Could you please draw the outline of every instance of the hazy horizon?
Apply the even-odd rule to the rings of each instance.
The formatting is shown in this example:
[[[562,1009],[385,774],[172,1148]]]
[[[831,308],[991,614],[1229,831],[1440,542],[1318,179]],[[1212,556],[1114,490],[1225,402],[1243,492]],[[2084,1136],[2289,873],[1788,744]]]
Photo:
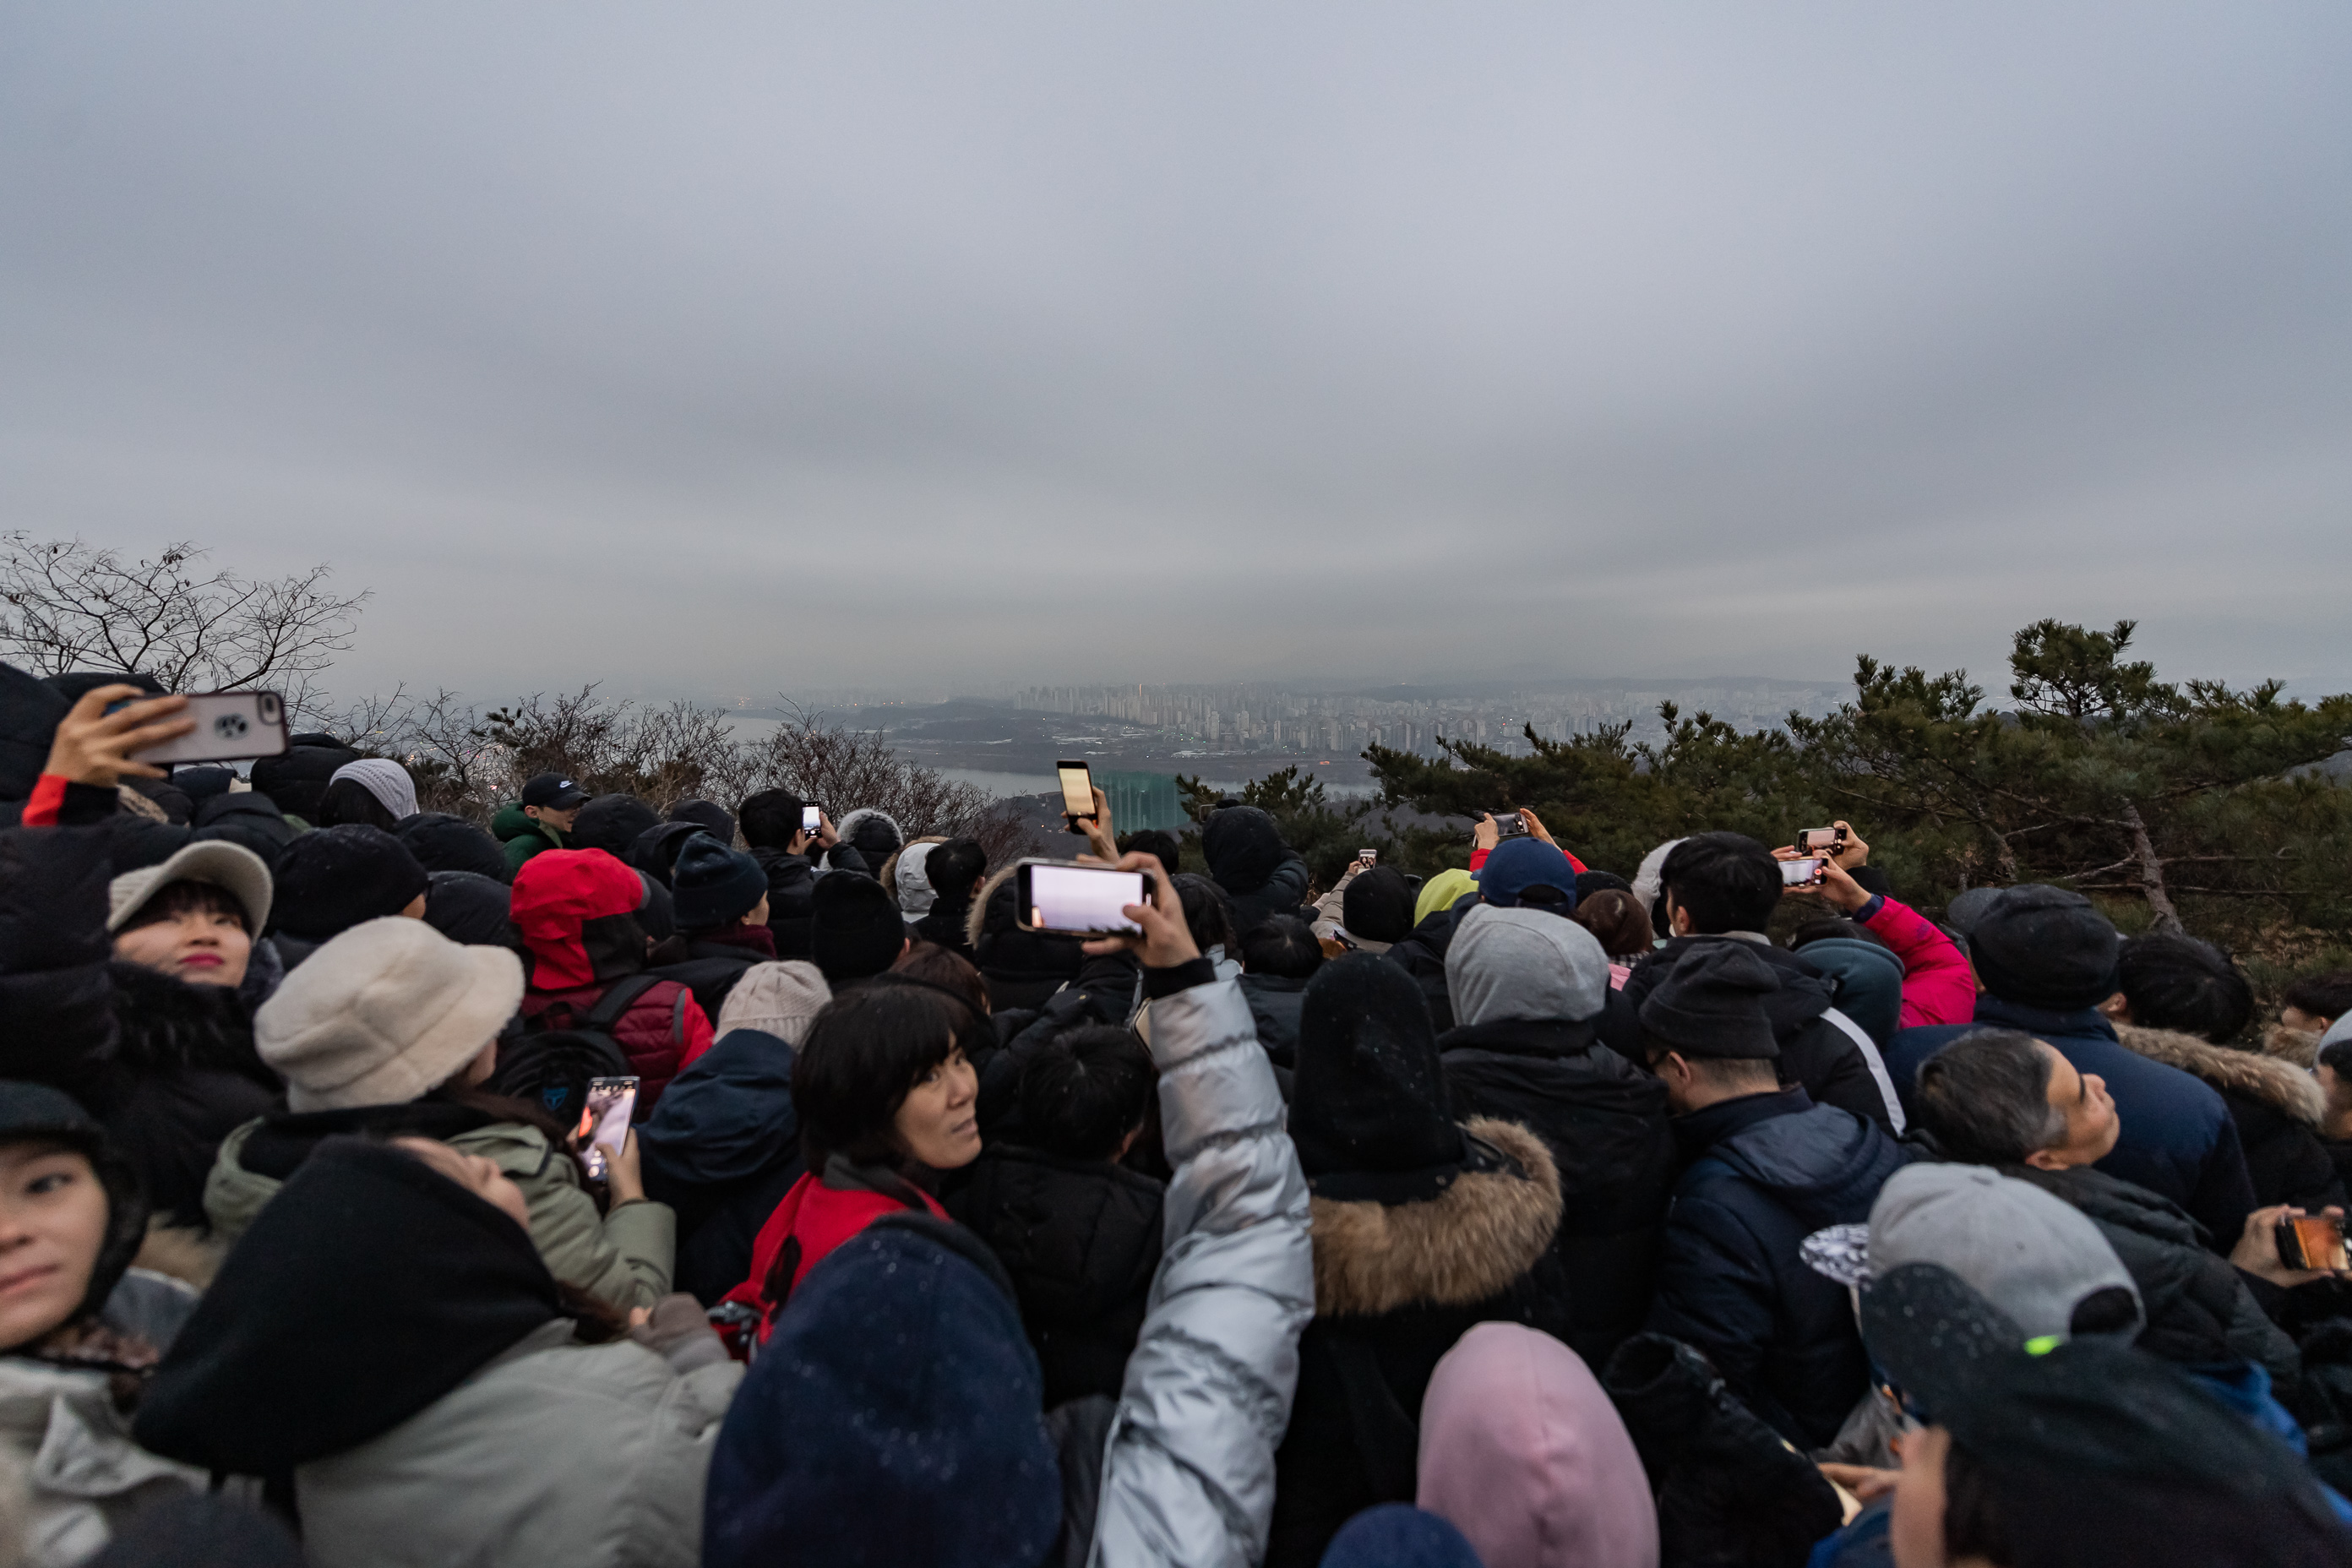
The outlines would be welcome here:
[[[2352,559],[2352,11],[2328,5],[1639,7],[1333,5],[880,7],[508,3],[462,9],[219,2],[0,8],[0,526],[138,549],[199,539],[221,564],[273,574],[323,561],[377,596],[329,684],[339,696],[447,685],[483,701],[597,680],[616,695],[727,697],[1065,682],[1612,678],[1848,680],[1855,654],[1970,674],[1999,696],[2011,632],[2042,616],[2101,626],[2129,616],[2162,674],[2352,688],[2343,623]]]

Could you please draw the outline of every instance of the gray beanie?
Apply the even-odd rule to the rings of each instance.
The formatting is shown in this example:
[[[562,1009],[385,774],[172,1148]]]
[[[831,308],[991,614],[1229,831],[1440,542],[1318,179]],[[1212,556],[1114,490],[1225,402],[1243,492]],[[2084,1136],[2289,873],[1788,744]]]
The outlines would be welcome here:
[[[1465,912],[1448,946],[1445,966],[1447,986],[1457,1024],[1473,1025],[1508,1019],[1590,1019],[1601,1013],[1607,1002],[1610,977],[1608,958],[1592,934],[1582,927],[1539,910],[1478,905]]]
[[[1887,1179],[1870,1213],[1869,1275],[1877,1279],[1907,1264],[1928,1263],[1947,1268],[2020,1324],[2029,1338],[2068,1339],[2077,1308],[2101,1290],[2120,1289],[2132,1297],[2128,1321],[2112,1317],[2095,1331],[2130,1342],[2145,1321],[2137,1285],[2097,1226],[2081,1211],[2045,1191],[1983,1166],[1926,1163],[1907,1165]]]

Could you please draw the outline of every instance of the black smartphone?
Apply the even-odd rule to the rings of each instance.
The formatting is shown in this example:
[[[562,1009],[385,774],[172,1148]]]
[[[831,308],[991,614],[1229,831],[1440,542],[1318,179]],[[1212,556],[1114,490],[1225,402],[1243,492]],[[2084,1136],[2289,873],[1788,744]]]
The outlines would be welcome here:
[[[1825,882],[1824,860],[1819,857],[1806,857],[1779,862],[1784,889],[1815,888]]]
[[[2282,1263],[2287,1268],[2344,1270],[2347,1266],[2345,1223],[2342,1217],[2321,1215],[2288,1218],[2275,1226],[2275,1238]]]
[[[1016,925],[1024,931],[1085,936],[1140,932],[1140,928],[1123,914],[1124,908],[1150,902],[1150,881],[1143,872],[1045,859],[1023,859],[1016,866]]]
[[[290,742],[282,699],[277,691],[245,690],[191,695],[181,716],[196,723],[194,731],[132,754],[142,762],[159,764],[191,763],[276,757],[289,751]],[[110,704],[109,712],[126,704]]]
[[[1082,832],[1077,819],[1094,820],[1097,816],[1089,767],[1084,761],[1057,761],[1055,765],[1065,816],[1070,819],[1069,831]]]
[[[635,1077],[593,1078],[589,1083],[579,1130],[578,1145],[592,1179],[604,1180],[608,1175],[606,1159],[597,1145],[604,1144],[619,1151],[629,1132],[640,1080]]]
[[[1516,811],[1492,813],[1501,840],[1531,836],[1521,814]]]
[[[1825,854],[1832,857],[1843,849],[1847,842],[1848,829],[1843,826],[1802,829],[1796,837],[1793,846],[1801,854]]]

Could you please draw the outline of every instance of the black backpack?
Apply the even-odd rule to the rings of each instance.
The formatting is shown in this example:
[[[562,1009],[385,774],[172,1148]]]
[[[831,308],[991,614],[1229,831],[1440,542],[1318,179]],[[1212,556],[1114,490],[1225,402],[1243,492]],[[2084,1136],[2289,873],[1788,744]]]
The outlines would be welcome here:
[[[635,1076],[635,1070],[612,1031],[626,1010],[663,978],[642,973],[615,982],[588,1012],[569,1026],[533,1026],[525,1020],[520,1032],[501,1039],[497,1068],[485,1088],[540,1106],[560,1124],[576,1124],[586,1104],[587,1085],[594,1078]],[[640,1120],[646,1107],[639,1100]]]

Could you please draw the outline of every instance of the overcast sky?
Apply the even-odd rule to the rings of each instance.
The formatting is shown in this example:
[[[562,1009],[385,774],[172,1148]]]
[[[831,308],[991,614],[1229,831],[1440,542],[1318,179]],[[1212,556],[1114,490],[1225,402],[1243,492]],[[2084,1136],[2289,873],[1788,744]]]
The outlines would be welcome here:
[[[1997,677],[2010,630],[2035,617],[2136,618],[2166,672],[2352,683],[2352,8],[2336,0],[2204,5],[1307,5],[124,4],[0,2],[0,523],[132,546],[192,536],[230,565],[279,572],[322,560],[376,595],[336,689],[446,683],[484,698],[589,678],[623,690],[716,696],[900,682],[1744,674],[1840,679],[1857,652]]]

